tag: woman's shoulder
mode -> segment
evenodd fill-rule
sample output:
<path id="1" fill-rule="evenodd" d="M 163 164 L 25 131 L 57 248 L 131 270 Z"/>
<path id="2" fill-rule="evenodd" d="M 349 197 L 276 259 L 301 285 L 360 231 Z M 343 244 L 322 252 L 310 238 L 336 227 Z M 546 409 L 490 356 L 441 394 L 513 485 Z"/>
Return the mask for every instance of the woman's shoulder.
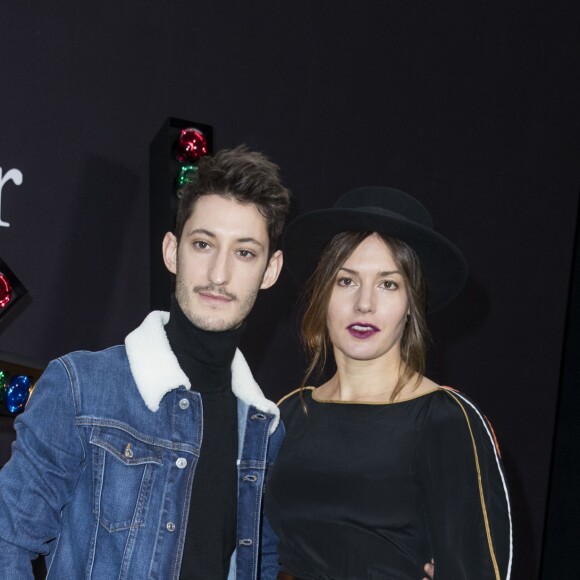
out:
<path id="1" fill-rule="evenodd" d="M 467 394 L 457 389 L 447 386 L 438 386 L 436 391 L 437 395 L 434 400 L 441 411 L 447 411 L 454 416 L 461 416 L 467 413 L 483 414 L 482 413 L 475 401 Z"/>
<path id="2" fill-rule="evenodd" d="M 277 403 L 280 410 L 281 417 L 287 428 L 288 428 L 303 420 L 306 415 L 305 410 L 307 405 L 311 400 L 311 394 L 315 387 L 299 387 L 282 397 Z"/>
<path id="3" fill-rule="evenodd" d="M 277 403 L 277 405 L 282 411 L 293 408 L 295 406 L 301 406 L 306 396 L 309 400 L 314 389 L 314 387 L 300 387 L 283 396 Z"/>
<path id="4" fill-rule="evenodd" d="M 434 419 L 443 421 L 448 420 L 459 420 L 464 421 L 466 416 L 483 416 L 483 414 L 473 399 L 468 395 L 454 388 L 446 386 L 438 386 L 431 401 L 431 412 L 434 416 Z"/>
<path id="5" fill-rule="evenodd" d="M 432 400 L 430 422 L 433 427 L 438 429 L 443 427 L 447 429 L 469 433 L 471 437 L 481 436 L 493 443 L 494 447 L 499 451 L 496 435 L 490 421 L 477 404 L 470 396 L 456 389 L 446 386 L 440 386 Z"/>

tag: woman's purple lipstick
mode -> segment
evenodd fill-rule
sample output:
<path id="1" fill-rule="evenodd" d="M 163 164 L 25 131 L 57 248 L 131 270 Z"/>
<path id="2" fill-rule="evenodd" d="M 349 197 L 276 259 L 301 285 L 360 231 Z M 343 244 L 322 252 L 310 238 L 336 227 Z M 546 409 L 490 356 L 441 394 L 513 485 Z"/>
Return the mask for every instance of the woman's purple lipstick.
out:
<path id="1" fill-rule="evenodd" d="M 347 327 L 348 332 L 354 337 L 358 339 L 366 339 L 371 337 L 375 335 L 380 330 L 375 326 L 370 324 L 357 322 Z"/>

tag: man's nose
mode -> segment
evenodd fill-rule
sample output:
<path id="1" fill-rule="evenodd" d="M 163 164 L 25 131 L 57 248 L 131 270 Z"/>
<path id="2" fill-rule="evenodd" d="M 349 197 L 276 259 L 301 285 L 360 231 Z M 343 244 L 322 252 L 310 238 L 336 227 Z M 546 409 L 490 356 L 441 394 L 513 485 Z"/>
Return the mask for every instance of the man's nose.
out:
<path id="1" fill-rule="evenodd" d="M 208 274 L 209 279 L 215 286 L 220 286 L 229 284 L 231 271 L 230 258 L 227 252 L 219 250 L 215 253 Z"/>

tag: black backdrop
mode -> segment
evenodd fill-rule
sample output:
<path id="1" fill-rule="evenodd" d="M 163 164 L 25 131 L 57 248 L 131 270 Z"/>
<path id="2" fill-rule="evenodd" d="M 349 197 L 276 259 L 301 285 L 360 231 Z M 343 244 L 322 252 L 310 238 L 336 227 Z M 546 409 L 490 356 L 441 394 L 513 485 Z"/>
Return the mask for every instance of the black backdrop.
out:
<path id="1" fill-rule="evenodd" d="M 286 183 L 296 194 L 294 212 L 325 206 L 349 188 L 364 184 L 389 184 L 415 194 L 432 212 L 436 225 L 462 248 L 470 265 L 470 279 L 461 299 L 431 320 L 434 340 L 429 363 L 432 379 L 462 389 L 477 400 L 493 422 L 502 446 L 512 492 L 516 534 L 515 579 L 538 577 L 579 184 L 580 8 L 576 0 L 490 2 L 397 2 L 393 0 L 345 1 L 216 2 L 128 0 L 89 5 L 69 0 L 44 4 L 25 0 L 4 5 L 0 14 L 0 168 L 21 170 L 23 185 L 7 184 L 2 191 L 1 218 L 11 226 L 0 228 L 0 254 L 29 290 L 31 300 L 0 321 L 0 350 L 42 362 L 75 348 L 97 349 L 120 341 L 149 310 L 148 146 L 168 115 L 213 124 L 215 148 L 245 143 L 265 152 L 281 165 Z M 295 288 L 285 274 L 275 289 L 265 292 L 253 316 L 243 347 L 266 392 L 274 398 L 297 385 L 304 364 L 296 342 Z"/>

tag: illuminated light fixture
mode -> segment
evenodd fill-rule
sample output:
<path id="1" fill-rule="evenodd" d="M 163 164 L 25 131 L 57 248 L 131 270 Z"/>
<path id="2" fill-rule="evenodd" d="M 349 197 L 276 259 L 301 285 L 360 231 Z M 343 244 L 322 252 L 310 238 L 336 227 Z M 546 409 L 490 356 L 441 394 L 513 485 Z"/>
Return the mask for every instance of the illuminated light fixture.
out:
<path id="1" fill-rule="evenodd" d="M 178 161 L 182 163 L 190 163 L 195 162 L 208 153 L 208 143 L 202 131 L 193 127 L 189 127 L 181 130 L 176 145 L 176 156 Z"/>
<path id="2" fill-rule="evenodd" d="M 179 194 L 179 189 L 187 183 L 191 182 L 195 176 L 198 168 L 196 164 L 190 164 L 184 165 L 180 168 L 177 178 L 178 196 Z"/>
<path id="3" fill-rule="evenodd" d="M 9 383 L 8 380 L 9 373 L 0 369 L 0 402 L 4 401 L 5 406 L 9 413 L 13 414 L 17 414 L 23 411 L 25 407 L 32 390 L 32 384 L 31 377 L 21 374 L 13 376 Z"/>
<path id="4" fill-rule="evenodd" d="M 204 156 L 213 154 L 214 140 L 213 126 L 190 119 L 167 117 L 151 142 L 149 150 L 149 215 L 150 265 L 150 310 L 168 310 L 170 306 L 170 297 L 174 289 L 174 279 L 165 266 L 159 249 L 166 233 L 174 230 L 177 211 L 183 187 L 196 180 L 200 161 Z"/>
<path id="5" fill-rule="evenodd" d="M 46 365 L 31 361 L 27 361 L 10 353 L 0 352 L 0 417 L 13 417 L 24 410 L 31 395 Z"/>
<path id="6" fill-rule="evenodd" d="M 6 391 L 7 383 L 7 374 L 4 370 L 0 369 L 0 401 L 2 401 L 4 397 Z"/>
<path id="7" fill-rule="evenodd" d="M 0 320 L 16 303 L 20 299 L 28 293 L 26 289 L 6 263 L 0 258 Z"/>
<path id="8" fill-rule="evenodd" d="M 5 308 L 9 303 L 12 297 L 12 286 L 7 276 L 0 271 L 0 308 Z"/>
<path id="9" fill-rule="evenodd" d="M 25 407 L 31 391 L 31 382 L 30 377 L 23 375 L 17 375 L 12 378 L 6 391 L 5 397 L 6 407 L 10 413 L 15 414 L 22 412 Z"/>
<path id="10" fill-rule="evenodd" d="M 174 189 L 178 198 L 180 198 L 180 191 L 182 187 L 188 183 L 192 182 L 198 169 L 197 164 L 200 158 L 208 154 L 209 150 L 208 142 L 202 130 L 192 126 L 181 129 L 178 137 L 174 145 L 174 152 L 176 161 L 180 164 L 176 178 Z"/>

